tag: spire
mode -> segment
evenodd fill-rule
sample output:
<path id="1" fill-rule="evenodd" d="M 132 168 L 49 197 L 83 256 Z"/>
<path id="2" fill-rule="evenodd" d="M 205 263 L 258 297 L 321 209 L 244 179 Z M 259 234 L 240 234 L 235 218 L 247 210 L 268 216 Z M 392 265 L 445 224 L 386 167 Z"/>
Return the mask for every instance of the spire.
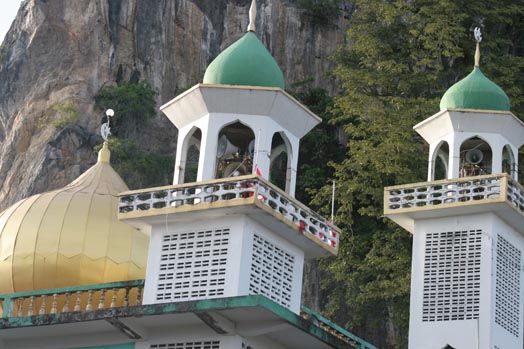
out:
<path id="1" fill-rule="evenodd" d="M 109 163 L 110 159 L 110 152 L 108 146 L 108 138 L 110 134 L 111 136 L 110 122 L 110 118 L 114 116 L 114 111 L 111 109 L 107 109 L 106 112 L 107 122 L 102 124 L 101 129 L 101 135 L 104 140 L 104 141 L 103 145 L 98 154 L 98 163 L 102 162 Z"/>
<path id="2" fill-rule="evenodd" d="M 256 11 L 257 13 L 256 6 L 256 0 L 252 0 L 252 2 L 249 11 L 249 24 L 247 29 L 248 33 L 250 31 L 255 32 L 256 30 L 255 22 L 256 18 Z"/>
<path id="3" fill-rule="evenodd" d="M 480 65 L 480 49 L 479 45 L 482 40 L 482 35 L 480 27 L 475 27 L 474 32 L 474 37 L 476 41 L 475 61 L 475 67 L 479 67 Z"/>

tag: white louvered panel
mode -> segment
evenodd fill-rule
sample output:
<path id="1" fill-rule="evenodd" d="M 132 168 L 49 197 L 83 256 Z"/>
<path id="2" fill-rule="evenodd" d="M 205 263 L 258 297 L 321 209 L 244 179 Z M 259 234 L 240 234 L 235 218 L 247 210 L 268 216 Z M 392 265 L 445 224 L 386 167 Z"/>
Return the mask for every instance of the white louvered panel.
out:
<path id="1" fill-rule="evenodd" d="M 159 344 L 154 344 L 149 347 L 152 349 L 220 349 L 220 341 L 194 341 L 190 342 L 167 343 Z"/>
<path id="2" fill-rule="evenodd" d="M 156 293 L 156 302 L 164 302 L 188 300 L 219 297 L 224 295 L 224 291 L 230 232 L 228 228 L 165 234 L 162 239 L 160 263 Z"/>
<path id="3" fill-rule="evenodd" d="M 477 319 L 479 315 L 480 287 L 480 274 L 482 230 L 471 230 L 467 231 L 457 231 L 430 233 L 426 235 L 424 267 L 422 322 Z"/>
<path id="4" fill-rule="evenodd" d="M 261 236 L 257 234 L 254 234 L 249 290 L 250 294 L 261 294 L 286 307 L 290 307 L 292 294 L 293 276 L 295 260 L 294 256 Z"/>
<path id="5" fill-rule="evenodd" d="M 519 337 L 520 320 L 521 316 L 520 314 L 521 272 L 521 251 L 501 236 L 498 234 L 496 244 L 496 274 L 495 297 L 495 323 L 499 325 L 515 336 Z"/>

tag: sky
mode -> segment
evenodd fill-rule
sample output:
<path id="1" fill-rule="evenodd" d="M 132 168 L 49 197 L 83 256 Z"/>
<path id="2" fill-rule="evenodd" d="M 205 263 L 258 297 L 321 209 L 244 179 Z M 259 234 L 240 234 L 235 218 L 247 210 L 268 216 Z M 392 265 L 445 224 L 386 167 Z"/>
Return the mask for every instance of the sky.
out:
<path id="1" fill-rule="evenodd" d="M 3 42 L 4 37 L 11 25 L 14 19 L 19 8 L 20 4 L 22 0 L 1 0 L 0 5 L 0 42 Z"/>

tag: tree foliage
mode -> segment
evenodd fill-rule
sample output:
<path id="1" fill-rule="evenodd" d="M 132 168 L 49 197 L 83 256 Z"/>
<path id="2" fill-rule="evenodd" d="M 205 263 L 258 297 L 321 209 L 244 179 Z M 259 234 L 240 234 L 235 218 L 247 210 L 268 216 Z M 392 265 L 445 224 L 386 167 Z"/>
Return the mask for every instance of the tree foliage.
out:
<path id="1" fill-rule="evenodd" d="M 147 82 L 140 83 L 122 83 L 118 85 L 103 87 L 95 97 L 95 105 L 102 112 L 110 108 L 115 111 L 115 115 L 111 121 L 111 131 L 113 135 L 109 141 L 112 157 L 112 165 L 130 188 L 135 189 L 171 184 L 174 165 L 174 156 L 159 153 L 144 151 L 134 140 L 136 136 L 156 114 L 155 92 Z"/>
<path id="2" fill-rule="evenodd" d="M 296 0 L 298 7 L 302 9 L 305 15 L 310 18 L 313 22 L 321 25 L 325 25 L 329 23 L 340 14 L 340 4 L 341 0 Z"/>
<path id="3" fill-rule="evenodd" d="M 109 141 L 109 147 L 111 151 L 111 162 L 112 166 L 128 185 L 130 189 L 137 189 L 167 185 L 172 182 L 172 174 L 174 166 L 174 156 L 143 151 L 133 140 L 113 137 Z"/>
<path id="4" fill-rule="evenodd" d="M 296 190 L 297 199 L 308 204 L 311 200 L 311 195 L 318 190 L 333 178 L 334 168 L 328 164 L 332 161 L 341 161 L 345 155 L 339 141 L 339 128 L 331 122 L 333 115 L 331 112 L 333 105 L 333 98 L 324 89 L 312 86 L 311 80 L 299 81 L 292 86 L 292 94 L 312 111 L 322 119 L 322 123 L 317 126 L 309 133 L 304 138 L 301 142 L 299 158 L 299 167 Z"/>
<path id="5" fill-rule="evenodd" d="M 481 47 L 481 67 L 485 74 L 504 88 L 512 100 L 512 111 L 524 116 L 523 76 L 524 72 L 524 19 L 524 4 L 510 1 L 450 1 L 356 0 L 347 35 L 349 42 L 348 47 L 341 48 L 334 58 L 337 65 L 334 74 L 341 84 L 344 93 L 334 100 L 331 122 L 342 126 L 349 137 L 344 160 L 332 164 L 338 184 L 337 223 L 344 231 L 338 259 L 324 264 L 333 276 L 326 284 L 326 312 L 365 337 L 375 338 L 376 344 L 385 348 L 402 348 L 406 346 L 410 281 L 411 241 L 409 234 L 382 217 L 383 199 L 383 187 L 392 185 L 425 180 L 427 161 L 427 147 L 412 129 L 415 124 L 437 112 L 440 98 L 448 87 L 468 74 L 473 67 L 474 44 L 471 31 L 474 25 L 483 25 L 484 37 Z M 314 204 L 319 207 L 329 207 L 331 187 L 325 186 L 315 198 Z M 388 333 L 380 338 L 375 333 Z"/>
<path id="6" fill-rule="evenodd" d="M 95 97 L 95 105 L 101 110 L 112 109 L 116 112 L 112 122 L 112 128 L 115 135 L 125 134 L 130 135 L 137 132 L 137 129 L 156 115 L 155 105 L 155 92 L 147 82 L 139 83 L 122 83 L 118 85 L 102 87 Z"/>

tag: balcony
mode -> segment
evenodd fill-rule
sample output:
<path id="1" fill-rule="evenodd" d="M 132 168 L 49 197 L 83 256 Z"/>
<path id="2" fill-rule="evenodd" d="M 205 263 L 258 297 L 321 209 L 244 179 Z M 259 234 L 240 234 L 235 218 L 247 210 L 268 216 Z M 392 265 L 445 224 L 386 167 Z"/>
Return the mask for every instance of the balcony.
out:
<path id="1" fill-rule="evenodd" d="M 203 210 L 212 210 L 226 214 L 238 213 L 250 215 L 264 225 L 275 223 L 281 224 L 293 230 L 295 234 L 284 236 L 300 245 L 304 245 L 303 237 L 315 243 L 316 248 L 320 247 L 324 252 L 312 251 L 313 256 L 319 256 L 326 252 L 336 255 L 338 250 L 340 230 L 330 222 L 274 185 L 259 177 L 252 175 L 244 176 L 155 188 L 151 188 L 121 193 L 119 197 L 119 220 L 125 220 L 131 224 L 139 220 L 154 222 L 153 217 L 160 217 L 164 218 L 169 215 L 194 213 Z M 283 232 L 282 226 L 274 225 L 273 230 Z M 267 220 L 268 214 L 276 220 Z M 304 249 L 311 250 L 311 246 Z"/>
<path id="2" fill-rule="evenodd" d="M 0 295 L 0 305 L 3 310 L 0 320 L 0 337 L 4 342 L 6 348 L 21 345 L 28 348 L 28 343 L 36 343 L 34 348 L 73 339 L 76 345 L 107 340 L 147 341 L 155 338 L 151 335 L 160 333 L 170 335 L 180 327 L 186 329 L 191 326 L 198 328 L 207 326 L 219 335 L 238 334 L 242 336 L 259 336 L 262 328 L 263 335 L 286 346 L 297 345 L 297 340 L 303 341 L 306 349 L 330 348 L 377 349 L 376 347 L 304 306 L 299 315 L 261 295 L 254 295 L 159 304 L 142 304 L 141 296 L 145 280 L 134 280 L 121 282 L 12 293 Z"/>
<path id="3" fill-rule="evenodd" d="M 407 230 L 413 233 L 413 224 L 415 219 L 420 219 L 490 212 L 497 213 L 512 224 L 521 225 L 524 221 L 524 187 L 514 180 L 508 174 L 494 174 L 447 180 L 409 184 L 389 187 L 384 188 L 384 215 L 390 218 Z"/>

